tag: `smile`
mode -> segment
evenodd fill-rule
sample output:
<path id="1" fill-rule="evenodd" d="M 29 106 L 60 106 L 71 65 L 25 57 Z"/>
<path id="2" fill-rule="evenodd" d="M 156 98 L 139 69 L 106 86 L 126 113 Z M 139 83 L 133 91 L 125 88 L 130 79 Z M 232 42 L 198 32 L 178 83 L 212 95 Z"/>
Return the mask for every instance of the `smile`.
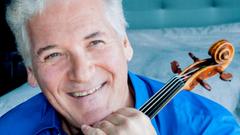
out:
<path id="1" fill-rule="evenodd" d="M 68 93 L 72 96 L 75 97 L 82 97 L 90 95 L 96 92 L 102 88 L 106 83 L 105 81 L 104 83 L 103 83 L 100 85 L 92 89 L 82 91 L 78 92 Z"/>

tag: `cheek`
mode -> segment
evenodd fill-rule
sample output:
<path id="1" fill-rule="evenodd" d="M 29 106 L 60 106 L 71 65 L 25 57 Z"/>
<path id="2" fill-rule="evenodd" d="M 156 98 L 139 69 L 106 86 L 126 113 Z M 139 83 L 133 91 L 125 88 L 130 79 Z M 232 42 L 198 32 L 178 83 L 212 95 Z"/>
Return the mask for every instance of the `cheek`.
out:
<path id="1" fill-rule="evenodd" d="M 112 78 L 112 87 L 118 91 L 119 91 L 126 88 L 127 80 L 127 71 L 128 73 L 127 65 L 127 61 L 124 55 L 122 50 L 121 49 L 116 47 L 116 49 L 111 49 L 111 51 L 105 51 L 109 53 L 105 53 L 102 58 L 102 63 L 104 66 L 103 68 L 109 73 L 111 74 Z"/>
<path id="2" fill-rule="evenodd" d="M 52 90 L 56 89 L 61 82 L 62 78 L 63 80 L 63 75 L 65 74 L 64 69 L 58 68 L 55 66 L 47 67 L 44 65 L 38 65 L 36 69 L 37 69 L 36 71 L 36 75 L 35 75 L 38 82 L 38 83 L 42 89 L 42 90 L 49 89 L 47 90 Z"/>
<path id="3" fill-rule="evenodd" d="M 106 68 L 112 72 L 116 73 L 114 74 L 119 73 L 119 74 L 128 69 L 126 69 L 127 67 L 127 61 L 123 53 L 123 52 L 120 47 L 116 47 L 118 45 L 113 46 L 115 47 L 110 48 L 109 49 L 104 51 L 103 53 L 98 53 L 102 55 L 100 56 L 96 56 L 102 60 L 100 60 L 102 64 L 102 65 L 106 66 L 104 67 Z"/>

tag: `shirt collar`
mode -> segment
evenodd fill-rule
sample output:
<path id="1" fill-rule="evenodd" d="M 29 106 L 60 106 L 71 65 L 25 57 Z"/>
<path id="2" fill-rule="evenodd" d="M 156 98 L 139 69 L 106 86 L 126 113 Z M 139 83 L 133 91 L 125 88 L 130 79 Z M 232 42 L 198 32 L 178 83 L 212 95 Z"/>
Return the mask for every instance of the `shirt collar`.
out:
<path id="1" fill-rule="evenodd" d="M 148 88 L 149 89 L 145 82 L 142 80 L 137 76 L 131 72 L 129 70 L 128 74 L 130 81 L 132 84 L 134 92 L 135 98 L 135 106 L 133 106 L 137 109 L 138 109 L 148 100 L 150 96 L 148 92 Z"/>
<path id="2" fill-rule="evenodd" d="M 128 74 L 128 75 L 133 87 L 135 96 L 135 108 L 138 109 L 152 96 L 150 95 L 153 95 L 152 87 L 148 84 L 148 82 L 143 81 L 145 80 L 144 77 L 138 76 L 134 74 L 129 71 Z M 157 133 L 159 133 L 156 120 L 154 117 L 151 121 Z"/>
<path id="3" fill-rule="evenodd" d="M 42 93 L 41 93 L 46 104 L 42 112 L 42 118 L 38 127 L 36 131 L 38 131 L 34 134 L 38 135 L 40 133 L 45 132 L 45 130 L 49 131 L 51 128 L 51 131 L 57 134 L 59 134 L 63 135 L 64 133 L 61 127 L 61 122 L 59 116 L 57 112 L 50 104 Z"/>

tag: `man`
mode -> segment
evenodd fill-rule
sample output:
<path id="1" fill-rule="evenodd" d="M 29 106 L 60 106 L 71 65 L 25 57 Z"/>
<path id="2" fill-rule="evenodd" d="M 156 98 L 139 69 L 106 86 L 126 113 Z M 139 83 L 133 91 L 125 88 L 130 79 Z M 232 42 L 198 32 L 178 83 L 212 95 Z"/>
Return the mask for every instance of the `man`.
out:
<path id="1" fill-rule="evenodd" d="M 23 135 L 44 134 L 50 134 L 73 135 L 77 134 L 94 135 L 116 135 L 120 134 L 133 135 L 176 134 L 211 134 L 215 133 L 230 134 L 236 134 L 240 133 L 239 126 L 230 114 L 224 109 L 218 105 L 208 100 L 196 95 L 186 92 L 182 92 L 159 113 L 152 121 L 144 114 L 133 108 L 138 108 L 155 92 L 162 86 L 162 84 L 144 77 L 137 76 L 127 70 L 127 62 L 131 59 L 133 52 L 125 31 L 125 22 L 122 11 L 120 0 L 44 0 L 13 0 L 7 11 L 7 16 L 8 22 L 14 33 L 16 38 L 19 50 L 23 57 L 28 73 L 28 81 L 30 85 L 40 87 L 43 93 L 32 98 L 9 112 L 0 119 L 0 130 L 1 134 L 19 134 Z"/>

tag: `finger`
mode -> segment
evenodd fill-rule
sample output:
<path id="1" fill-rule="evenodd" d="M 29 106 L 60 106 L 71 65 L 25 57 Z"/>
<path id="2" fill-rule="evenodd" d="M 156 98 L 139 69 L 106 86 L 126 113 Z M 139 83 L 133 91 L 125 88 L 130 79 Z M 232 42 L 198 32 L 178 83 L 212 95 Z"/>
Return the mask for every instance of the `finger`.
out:
<path id="1" fill-rule="evenodd" d="M 145 121 L 146 120 L 150 120 L 148 116 L 145 115 L 145 114 L 138 110 L 133 108 L 121 108 L 123 109 L 119 109 L 116 113 L 119 113 L 127 117 L 130 117 L 132 119 L 139 119 L 140 118 Z"/>
<path id="2" fill-rule="evenodd" d="M 135 120 L 141 122 L 151 121 L 149 117 L 140 111 L 136 109 L 132 108 L 120 108 L 122 109 L 117 110 L 119 111 L 113 112 L 119 114 L 123 116 L 125 116 L 126 119 L 130 118 L 131 119 L 135 121 Z M 122 119 L 117 119 L 120 121 L 127 122 Z M 122 116 L 121 118 L 123 118 Z"/>
<path id="3" fill-rule="evenodd" d="M 90 126 L 86 125 L 82 125 L 81 128 L 83 134 L 86 135 L 106 135 L 103 131 L 98 128 L 94 128 Z"/>
<path id="4" fill-rule="evenodd" d="M 146 117 L 148 116 L 146 116 L 141 112 L 135 109 L 131 108 L 122 108 L 120 109 L 115 112 L 114 112 L 105 118 L 105 120 L 106 120 L 117 126 L 119 125 L 128 124 L 129 124 L 128 121 L 129 123 L 129 118 L 132 119 L 137 119 L 141 118 L 146 120 L 145 116 Z"/>
<path id="5" fill-rule="evenodd" d="M 123 115 L 129 117 L 136 115 L 138 112 L 139 114 L 138 110 L 137 110 L 133 108 L 125 107 L 127 108 L 122 108 L 116 111 L 115 113 L 118 113 Z"/>
<path id="6" fill-rule="evenodd" d="M 112 124 L 117 126 L 122 124 L 125 123 L 126 123 L 127 119 L 127 117 L 117 112 L 115 112 L 111 114 L 104 119 L 105 120 L 111 122 Z"/>
<path id="7" fill-rule="evenodd" d="M 104 120 L 102 121 L 97 123 L 92 127 L 97 128 L 98 128 L 105 132 L 106 134 L 111 135 L 115 134 L 116 132 L 116 126 L 112 123 L 106 120 Z"/>

